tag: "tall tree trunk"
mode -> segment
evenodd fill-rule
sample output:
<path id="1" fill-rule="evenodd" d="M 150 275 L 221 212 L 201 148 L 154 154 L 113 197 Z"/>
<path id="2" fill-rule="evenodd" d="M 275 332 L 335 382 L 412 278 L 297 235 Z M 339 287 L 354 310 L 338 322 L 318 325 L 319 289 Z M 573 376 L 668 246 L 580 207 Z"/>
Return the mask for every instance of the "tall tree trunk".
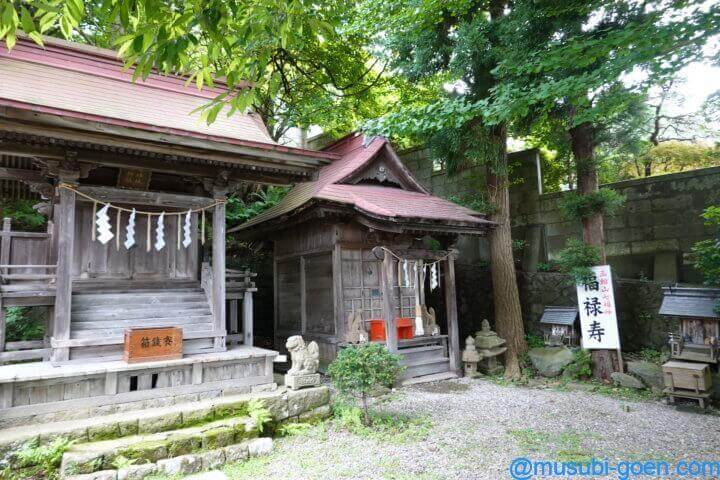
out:
<path id="1" fill-rule="evenodd" d="M 509 184 L 506 147 L 507 136 L 506 127 L 502 125 L 493 129 L 490 140 L 499 157 L 488 165 L 486 181 L 490 204 L 494 209 L 488 218 L 499 225 L 489 233 L 489 240 L 494 303 L 495 327 L 499 335 L 507 341 L 505 378 L 515 379 L 521 377 L 519 358 L 527 349 L 513 256 L 510 220 Z"/>
<path id="2" fill-rule="evenodd" d="M 571 147 L 576 162 L 578 189 L 579 195 L 587 195 L 598 191 L 599 187 L 597 168 L 594 156 L 594 132 L 590 123 L 584 123 L 570 129 Z M 604 236 L 604 221 L 602 213 L 596 213 L 588 217 L 582 219 L 583 229 L 583 242 L 587 245 L 591 245 L 597 248 L 600 254 L 600 264 L 607 264 Z M 618 361 L 616 352 L 605 350 L 592 350 L 593 373 L 596 378 L 609 379 L 612 372 L 620 369 L 615 366 Z"/>

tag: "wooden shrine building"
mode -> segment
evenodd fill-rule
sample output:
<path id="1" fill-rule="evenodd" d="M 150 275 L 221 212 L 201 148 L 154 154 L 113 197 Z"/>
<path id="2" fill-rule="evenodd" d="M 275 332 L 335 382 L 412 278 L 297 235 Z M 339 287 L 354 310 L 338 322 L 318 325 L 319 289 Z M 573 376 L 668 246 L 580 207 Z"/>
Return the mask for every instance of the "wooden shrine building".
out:
<path id="1" fill-rule="evenodd" d="M 323 150 L 339 156 L 320 170 L 318 180 L 297 185 L 279 204 L 242 225 L 231 229 L 244 238 L 274 241 L 275 319 L 275 347 L 280 350 L 288 336 L 298 334 L 319 343 L 322 364 L 327 365 L 344 344 L 356 341 L 358 321 L 367 330 L 384 319 L 388 349 L 403 354 L 407 368 L 405 379 L 430 375 L 436 378 L 459 372 L 461 347 L 459 341 L 454 272 L 454 244 L 460 234 L 485 235 L 494 224 L 482 214 L 429 194 L 402 163 L 387 140 L 380 138 L 367 139 L 360 134 L 351 134 Z M 445 296 L 445 322 L 436 336 L 418 326 L 400 330 L 402 338 L 398 339 L 398 322 L 414 322 L 423 310 L 428 317 L 425 301 L 426 288 L 436 287 L 432 277 L 435 272 Z"/>
<path id="2" fill-rule="evenodd" d="M 210 127 L 191 112 L 223 92 L 222 85 L 197 91 L 182 79 L 153 73 L 144 81 L 133 82 L 114 52 L 47 38 L 43 48 L 22 37 L 11 52 L 0 45 L 0 180 L 23 183 L 42 196 L 50 220 L 47 232 L 15 232 L 7 220 L 0 236 L 0 363 L 34 359 L 42 362 L 0 366 L 0 421 L 39 413 L 138 401 L 157 397 L 248 388 L 253 385 L 272 383 L 272 362 L 277 352 L 252 347 L 252 285 L 248 275 L 225 272 L 225 200 L 230 193 L 251 183 L 289 184 L 315 179 L 318 168 L 340 158 L 340 154 L 289 148 L 273 142 L 260 118 L 254 114 L 220 115 Z M 184 358 L 156 363 L 129 364 L 122 361 L 124 330 L 131 327 L 181 327 Z M 45 341 L 6 345 L 4 315 L 7 306 L 48 306 L 49 316 Z M 226 290 L 233 288 L 245 304 L 244 325 L 238 326 L 237 315 L 226 315 Z"/>

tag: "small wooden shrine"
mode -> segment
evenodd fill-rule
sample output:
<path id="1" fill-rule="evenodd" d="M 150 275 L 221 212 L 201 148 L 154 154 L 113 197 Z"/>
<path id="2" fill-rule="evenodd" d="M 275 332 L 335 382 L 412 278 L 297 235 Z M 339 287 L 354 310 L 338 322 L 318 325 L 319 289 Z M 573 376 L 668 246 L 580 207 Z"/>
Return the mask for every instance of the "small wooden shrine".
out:
<path id="1" fill-rule="evenodd" d="M 274 330 L 276 347 L 281 346 L 290 335 L 300 335 L 319 344 L 321 364 L 325 367 L 335 356 L 338 348 L 369 334 L 372 340 L 381 325 L 389 350 L 403 354 L 407 378 L 461 372 L 454 271 L 455 251 L 453 247 L 459 234 L 484 235 L 494 225 L 482 214 L 429 194 L 402 163 L 387 140 L 352 133 L 323 150 L 341 157 L 321 169 L 318 180 L 296 186 L 279 204 L 246 223 L 231 230 L 247 239 L 268 240 L 274 242 L 275 302 Z M 438 314 L 440 329 L 436 325 L 435 312 L 426 306 L 426 291 L 438 288 L 444 289 L 445 311 Z"/>
<path id="2" fill-rule="evenodd" d="M 672 360 L 663 365 L 665 392 L 673 403 L 676 397 L 695 399 L 704 408 L 712 389 L 711 369 L 716 369 L 720 359 L 720 314 L 716 311 L 720 301 L 720 289 L 677 287 L 665 287 L 663 299 L 659 314 L 680 318 L 680 329 L 678 333 L 670 333 L 669 340 Z"/>
<path id="3" fill-rule="evenodd" d="M 47 232 L 16 232 L 7 218 L 0 236 L 0 363 L 35 360 L 42 362 L 0 366 L 0 421 L 56 410 L 75 410 L 117 403 L 131 403 L 159 397 L 206 394 L 273 383 L 272 362 L 278 352 L 252 347 L 252 274 L 227 271 L 225 263 L 225 200 L 230 193 L 253 183 L 289 184 L 314 179 L 318 168 L 339 155 L 284 147 L 274 143 L 257 114 L 222 115 L 210 126 L 191 113 L 225 91 L 221 84 L 198 91 L 180 78 L 153 73 L 144 81 L 134 82 L 114 52 L 47 38 L 43 48 L 22 37 L 11 52 L 0 46 L 0 180 L 23 183 L 42 196 L 50 220 Z M 176 327 L 182 330 L 182 358 L 130 364 L 122 361 L 125 330 L 144 327 Z M 4 308 L 17 305 L 49 307 L 45 340 L 5 343 Z M 242 325 L 238 325 L 238 301 L 243 303 Z"/>
<path id="4" fill-rule="evenodd" d="M 565 345 L 571 347 L 575 347 L 580 346 L 579 323 L 579 313 L 577 307 L 553 306 L 546 306 L 540 319 L 540 323 L 543 330 L 544 341 L 547 346 L 558 346 Z"/>

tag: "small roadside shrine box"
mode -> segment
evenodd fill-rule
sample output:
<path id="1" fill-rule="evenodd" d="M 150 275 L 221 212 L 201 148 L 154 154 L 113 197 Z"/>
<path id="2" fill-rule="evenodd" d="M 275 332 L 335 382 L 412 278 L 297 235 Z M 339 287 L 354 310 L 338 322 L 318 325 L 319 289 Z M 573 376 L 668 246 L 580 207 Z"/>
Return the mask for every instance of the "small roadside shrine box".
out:
<path id="1" fill-rule="evenodd" d="M 570 347 L 579 346 L 578 337 L 578 325 L 579 315 L 577 307 L 555 306 L 546 306 L 540 320 L 543 331 L 545 344 L 548 346 L 557 346 L 566 345 Z"/>
<path id="2" fill-rule="evenodd" d="M 677 397 L 696 399 L 703 409 L 713 387 L 710 366 L 718 363 L 718 340 L 720 336 L 720 317 L 715 311 L 717 303 L 720 298 L 720 289 L 666 287 L 664 291 L 663 300 L 659 314 L 678 317 L 680 321 L 680 333 L 670 333 L 669 340 L 672 360 L 663 365 L 665 392 L 673 403 Z"/>

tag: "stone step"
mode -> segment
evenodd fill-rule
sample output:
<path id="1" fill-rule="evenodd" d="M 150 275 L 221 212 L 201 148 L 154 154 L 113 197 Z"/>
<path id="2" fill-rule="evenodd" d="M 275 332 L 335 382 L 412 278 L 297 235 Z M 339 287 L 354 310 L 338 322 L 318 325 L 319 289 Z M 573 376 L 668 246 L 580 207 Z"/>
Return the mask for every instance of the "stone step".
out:
<path id="1" fill-rule="evenodd" d="M 141 434 L 100 441 L 72 445 L 63 455 L 60 472 L 62 476 L 81 474 L 89 474 L 94 472 L 113 469 L 117 459 L 124 458 L 137 464 L 154 463 L 161 465 L 163 460 L 190 454 L 202 450 L 212 450 L 237 444 L 258 437 L 260 432 L 255 421 L 248 417 L 231 417 L 195 426 L 148 434 Z"/>
<path id="2" fill-rule="evenodd" d="M 271 437 L 260 437 L 224 447 L 162 459 L 154 463 L 135 464 L 115 470 L 109 469 L 86 474 L 64 475 L 64 480 L 138 480 L 146 478 L 177 478 L 181 476 L 190 480 L 227 480 L 228 478 L 225 474 L 217 470 L 226 464 L 243 461 L 249 457 L 258 457 L 268 455 L 272 452 L 274 445 Z"/>
<path id="3" fill-rule="evenodd" d="M 0 429 L 0 457 L 28 442 L 35 442 L 40 445 L 46 445 L 61 437 L 74 441 L 79 444 L 136 435 L 164 432 L 215 421 L 234 416 L 246 414 L 248 403 L 254 399 L 260 400 L 271 412 L 275 421 L 281 421 L 301 415 L 316 414 L 329 414 L 330 390 L 323 386 L 294 391 L 268 384 L 254 387 L 254 393 L 229 395 L 170 405 L 163 405 L 162 399 L 157 401 L 157 406 L 148 406 L 141 410 L 122 410 L 118 408 L 112 414 L 71 420 L 64 420 L 68 416 L 61 412 L 57 414 L 57 421 L 47 423 L 35 422 L 32 426 L 22 425 Z"/>
<path id="4" fill-rule="evenodd" d="M 409 348 L 401 349 L 397 352 L 404 357 L 400 360 L 401 365 L 410 365 L 423 360 L 438 359 L 445 358 L 445 350 L 443 346 L 437 345 L 431 345 L 433 346 L 428 346 Z"/>
<path id="5" fill-rule="evenodd" d="M 401 381 L 408 379 L 432 374 L 449 372 L 450 370 L 449 358 L 444 357 L 442 358 L 436 358 L 418 361 L 405 365 L 406 369 L 403 373 L 400 378 Z"/>
<path id="6" fill-rule="evenodd" d="M 459 378 L 456 374 L 451 372 L 442 372 L 444 373 L 439 373 L 421 376 L 404 380 L 401 383 L 402 386 L 408 386 L 417 384 L 428 383 L 433 382 Z"/>
<path id="7" fill-rule="evenodd" d="M 72 320 L 80 322 L 89 321 L 98 321 L 119 319 L 154 318 L 162 318 L 176 316 L 199 316 L 211 314 L 210 308 L 207 303 L 193 303 L 185 307 L 181 305 L 171 305 L 160 307 L 156 305 L 148 305 L 143 308 L 133 308 L 131 309 L 119 306 L 114 309 L 105 308 L 97 310 L 87 310 L 79 312 L 72 311 Z"/>

